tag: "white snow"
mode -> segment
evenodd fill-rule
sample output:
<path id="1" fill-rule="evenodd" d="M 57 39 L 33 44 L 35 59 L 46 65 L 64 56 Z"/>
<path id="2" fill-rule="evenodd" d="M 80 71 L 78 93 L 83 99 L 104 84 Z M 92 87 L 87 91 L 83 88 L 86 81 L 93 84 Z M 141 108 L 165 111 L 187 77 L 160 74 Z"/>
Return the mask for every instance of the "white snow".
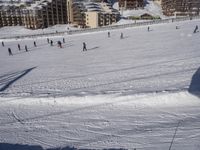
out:
<path id="1" fill-rule="evenodd" d="M 74 29 L 78 30 L 79 29 L 72 26 L 74 25 L 70 25 L 64 24 L 63 25 L 59 24 L 60 25 L 54 25 L 54 26 L 42 29 L 33 30 L 25 28 L 26 27 L 20 26 L 8 26 L 0 28 L 0 38 L 6 38 L 20 36 L 33 35 L 40 34 L 44 34 L 60 32 L 65 32 L 69 30 L 74 30 Z"/>
<path id="2" fill-rule="evenodd" d="M 200 33 L 193 34 L 194 27 L 200 24 L 200 20 L 193 20 L 184 22 L 154 25 L 150 26 L 150 32 L 147 32 L 147 26 L 132 28 L 114 30 L 110 31 L 112 37 L 108 38 L 106 31 L 83 34 L 69 35 L 64 36 L 66 42 L 61 49 L 56 46 L 57 41 L 62 40 L 63 36 L 53 37 L 48 37 L 55 42 L 53 47 L 47 44 L 46 38 L 41 38 L 16 40 L 10 39 L 4 40 L 5 47 L 0 47 L 0 137 L 0 149 L 3 143 L 29 145 L 37 145 L 45 148 L 50 148 L 70 146 L 71 147 L 97 149 L 110 148 L 141 149 L 152 150 L 169 149 L 173 136 L 175 135 L 172 145 L 172 149 L 181 150 L 186 150 L 190 149 L 197 150 L 200 148 L 200 101 L 199 97 L 187 92 L 192 85 L 194 77 L 200 79 L 195 75 L 199 69 L 200 59 L 199 43 Z M 88 51 L 82 53 L 82 43 L 86 41 Z M 9 46 L 12 50 L 14 56 L 8 56 L 7 50 Z M 33 39 L 37 42 L 38 48 L 33 48 Z M 24 51 L 24 44 L 28 46 L 29 52 Z M 22 49 L 20 52 L 17 48 L 19 42 Z M 119 38 L 122 31 L 124 35 L 124 39 Z M 176 29 L 177 24 L 180 28 Z"/>
<path id="3" fill-rule="evenodd" d="M 146 13 L 151 15 L 154 16 L 160 16 L 160 18 L 165 19 L 168 17 L 163 15 L 161 6 L 155 2 L 151 0 L 147 0 L 146 4 L 144 8 L 144 9 L 127 10 L 121 10 L 120 12 L 123 17 L 134 16 L 140 16 Z M 118 10 L 119 10 L 119 6 L 117 1 L 116 3 L 114 3 L 113 7 Z"/>
<path id="4" fill-rule="evenodd" d="M 150 94 L 130 96 L 123 96 L 111 95 L 105 96 L 101 95 L 97 96 L 75 97 L 55 98 L 39 98 L 35 99 L 27 98 L 23 99 L 19 98 L 1 98 L 0 115 L 1 120 L 0 127 L 0 141 L 3 143 L 37 145 L 44 147 L 42 148 L 73 146 L 77 148 L 99 149 L 108 148 L 119 148 L 134 149 L 132 148 L 151 150 L 168 149 L 172 140 L 176 128 L 179 121 L 180 123 L 172 148 L 178 150 L 186 150 L 190 149 L 197 150 L 199 149 L 200 132 L 199 124 L 200 126 L 200 102 L 198 98 L 185 92 L 177 92 L 179 93 L 165 94 L 167 93 L 157 94 Z"/>

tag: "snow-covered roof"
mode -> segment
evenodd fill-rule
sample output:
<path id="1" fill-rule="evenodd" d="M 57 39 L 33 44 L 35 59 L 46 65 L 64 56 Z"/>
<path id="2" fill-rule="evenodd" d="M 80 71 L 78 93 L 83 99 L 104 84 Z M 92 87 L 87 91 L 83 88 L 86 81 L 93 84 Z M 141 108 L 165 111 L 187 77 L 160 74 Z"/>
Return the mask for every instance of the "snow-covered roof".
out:
<path id="1" fill-rule="evenodd" d="M 41 1 L 37 1 L 29 6 L 29 7 L 26 8 L 28 9 L 42 9 L 43 7 L 49 5 L 47 4 L 53 1 L 51 0 L 45 0 Z"/>

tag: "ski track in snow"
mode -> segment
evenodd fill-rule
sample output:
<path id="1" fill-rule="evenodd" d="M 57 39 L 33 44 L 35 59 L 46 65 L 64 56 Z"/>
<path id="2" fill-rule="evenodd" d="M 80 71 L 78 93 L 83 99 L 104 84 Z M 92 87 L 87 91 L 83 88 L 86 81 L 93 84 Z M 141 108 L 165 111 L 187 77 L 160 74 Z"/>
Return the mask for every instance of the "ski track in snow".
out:
<path id="1" fill-rule="evenodd" d="M 56 42 L 64 37 L 55 37 L 49 38 L 54 41 L 54 46 L 51 46 L 47 43 L 46 38 L 40 38 L 17 40 L 5 40 L 5 47 L 0 47 L 0 147 L 2 143 L 36 145 L 42 146 L 44 149 L 49 148 L 72 146 L 79 148 L 97 149 L 110 148 L 141 149 L 152 150 L 169 149 L 173 137 L 172 149 L 181 150 L 186 150 L 191 149 L 198 150 L 200 147 L 200 104 L 199 97 L 186 92 L 192 83 L 192 79 L 195 73 L 199 69 L 200 59 L 200 48 L 199 44 L 200 34 L 193 34 L 193 30 L 196 24 L 200 24 L 198 20 L 175 23 L 163 24 L 150 26 L 151 31 L 147 33 L 147 27 L 140 27 L 115 30 L 111 31 L 111 37 L 107 38 L 107 32 L 98 32 L 89 34 L 71 35 L 65 35 L 65 43 L 61 49 L 56 46 Z M 82 53 L 82 43 L 86 41 L 88 51 Z M 7 47 L 12 48 L 13 56 L 8 56 Z M 26 43 L 30 52 L 24 52 L 24 47 Z M 33 48 L 33 40 L 37 42 L 37 48 Z M 17 43 L 20 43 L 22 50 L 17 50 Z M 122 31 L 124 35 L 124 39 L 119 39 Z M 175 28 L 177 24 L 181 28 L 177 30 Z M 176 127 L 177 131 L 175 136 Z"/>
<path id="2" fill-rule="evenodd" d="M 156 94 L 151 94 L 131 96 L 89 96 L 84 98 L 78 97 L 48 98 L 50 99 L 40 98 L 28 98 L 1 104 L 0 115 L 1 120 L 0 131 L 1 135 L 0 141 L 5 141 L 8 143 L 17 143 L 35 145 L 40 145 L 45 148 L 54 147 L 74 146 L 78 148 L 125 148 L 132 149 L 136 147 L 138 149 L 165 149 L 169 147 L 171 141 L 178 122 L 180 121 L 180 125 L 177 131 L 177 135 L 174 141 L 173 148 L 180 149 L 184 149 L 183 145 L 185 144 L 185 149 L 191 148 L 198 149 L 198 147 L 200 136 L 199 132 L 200 118 L 200 102 L 198 98 L 185 92 L 179 92 L 175 93 L 169 94 L 163 93 L 158 95 Z M 7 110 L 10 115 L 15 114 L 15 117 L 10 117 L 3 119 L 4 115 Z M 13 132 L 16 136 L 11 136 Z M 8 100 L 11 98 L 4 98 Z"/>

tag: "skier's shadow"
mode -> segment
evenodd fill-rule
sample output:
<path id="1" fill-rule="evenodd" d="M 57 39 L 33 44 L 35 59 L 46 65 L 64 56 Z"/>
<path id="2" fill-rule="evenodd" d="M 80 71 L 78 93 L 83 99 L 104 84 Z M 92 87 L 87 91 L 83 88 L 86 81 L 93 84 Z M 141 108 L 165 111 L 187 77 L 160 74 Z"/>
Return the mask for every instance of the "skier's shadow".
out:
<path id="1" fill-rule="evenodd" d="M 44 46 L 48 46 L 49 45 L 50 47 L 50 44 L 39 44 L 35 47 L 36 46 L 28 47 L 28 51 L 26 52 L 26 50 L 25 49 L 21 49 L 19 52 L 12 54 L 15 55 L 19 55 L 20 54 L 29 52 L 32 51 L 40 50 L 44 48 Z"/>
<path id="2" fill-rule="evenodd" d="M 152 32 L 153 30 L 154 29 L 149 29 L 148 32 Z"/>
<path id="3" fill-rule="evenodd" d="M 198 69 L 194 74 L 191 81 L 188 91 L 192 94 L 200 98 L 200 66 Z"/>
<path id="4" fill-rule="evenodd" d="M 128 36 L 123 36 L 125 37 L 119 39 L 125 39 L 130 37 Z"/>
<path id="5" fill-rule="evenodd" d="M 91 149 L 78 149 L 74 147 L 71 147 L 67 146 L 62 148 L 62 147 L 55 148 L 51 148 L 45 149 L 39 145 L 26 145 L 18 144 L 4 143 L 0 143 L 0 150 L 93 150 Z M 125 150 L 127 149 L 117 148 L 110 148 L 106 149 L 103 150 Z"/>
<path id="6" fill-rule="evenodd" d="M 0 76 L 0 92 L 2 92 L 8 88 L 9 88 L 10 84 L 11 85 L 18 80 L 27 74 L 31 71 L 37 67 L 34 67 L 20 71 L 7 74 Z"/>
<path id="7" fill-rule="evenodd" d="M 95 47 L 87 49 L 88 51 L 98 49 L 100 47 L 98 46 Z"/>

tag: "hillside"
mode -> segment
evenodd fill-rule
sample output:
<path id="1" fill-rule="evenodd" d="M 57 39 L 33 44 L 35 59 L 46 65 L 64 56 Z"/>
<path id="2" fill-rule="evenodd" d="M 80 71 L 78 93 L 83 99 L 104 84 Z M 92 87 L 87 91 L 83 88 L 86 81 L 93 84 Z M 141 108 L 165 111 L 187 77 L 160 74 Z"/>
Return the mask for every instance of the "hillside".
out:
<path id="1" fill-rule="evenodd" d="M 57 40 L 62 41 L 63 37 L 39 37 L 34 39 L 30 38 L 24 39 L 10 39 L 4 40 L 5 47 L 0 46 L 0 149 L 7 150 L 9 146 L 12 148 L 41 150 L 50 148 L 55 149 L 59 147 L 71 147 L 93 149 L 114 148 L 155 150 L 165 149 L 169 149 L 170 145 L 177 150 L 199 149 L 200 134 L 200 102 L 198 93 L 200 90 L 200 74 L 199 69 L 200 59 L 199 32 L 193 33 L 195 26 L 200 24 L 200 20 L 194 20 L 176 23 L 160 24 L 150 26 L 150 32 L 147 31 L 147 26 L 114 30 L 110 31 L 110 39 L 105 31 L 72 35 L 64 35 L 65 41 L 62 49 L 57 46 Z M 82 47 L 83 42 L 85 42 L 88 50 L 83 52 Z M 8 48 L 11 48 L 13 56 L 8 56 Z M 53 46 L 47 43 L 47 38 L 54 42 Z M 28 48 L 28 53 L 23 49 L 26 44 Z M 38 47 L 34 47 L 33 41 L 36 41 Z M 123 39 L 120 39 L 120 33 L 123 33 Z M 19 42 L 21 50 L 16 47 Z"/>

